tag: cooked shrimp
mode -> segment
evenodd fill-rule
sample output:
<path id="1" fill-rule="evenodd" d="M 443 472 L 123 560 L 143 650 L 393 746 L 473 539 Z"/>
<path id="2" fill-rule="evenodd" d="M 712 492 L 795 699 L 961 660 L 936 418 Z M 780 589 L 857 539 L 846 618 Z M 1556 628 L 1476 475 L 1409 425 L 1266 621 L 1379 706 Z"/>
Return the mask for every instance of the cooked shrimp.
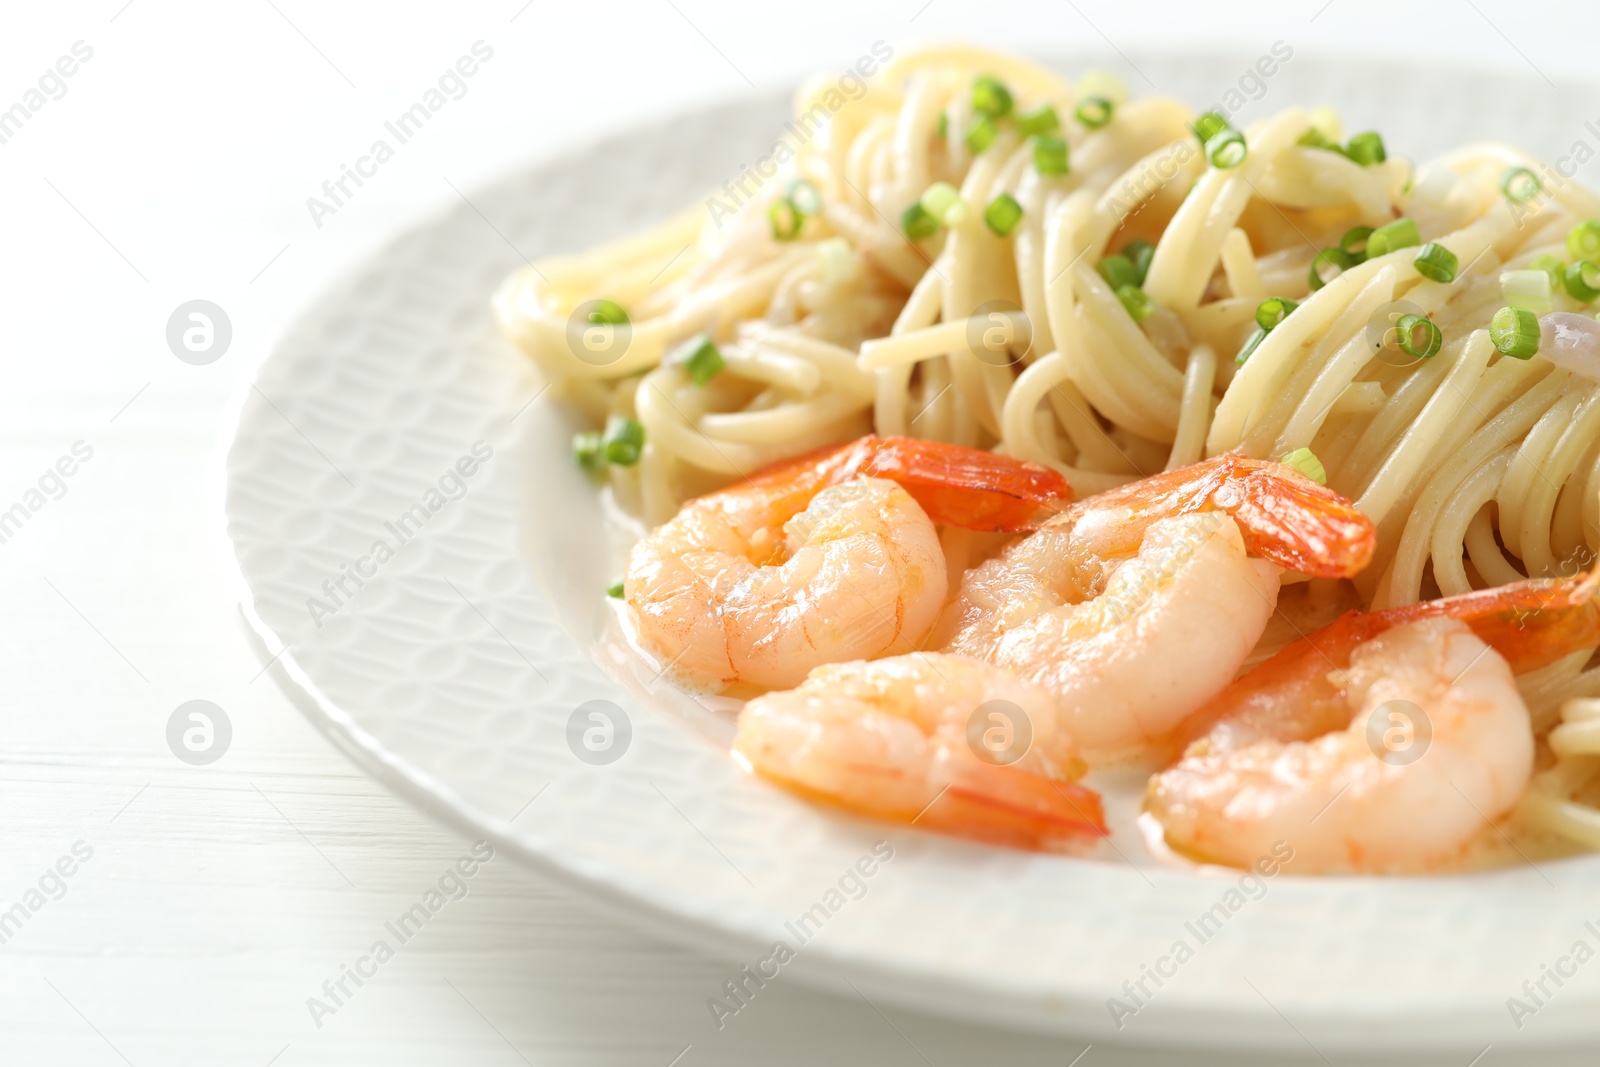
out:
<path id="1" fill-rule="evenodd" d="M 1533 738 L 1528 712 L 1513 682 L 1513 672 L 1531 671 L 1600 641 L 1600 571 L 1576 578 L 1529 581 L 1374 613 L 1351 612 L 1316 634 L 1291 644 L 1235 682 L 1194 718 L 1192 727 L 1205 731 L 1175 766 L 1151 780 L 1146 803 L 1174 847 L 1205 859 L 1247 867 L 1278 839 L 1294 846 L 1296 871 L 1421 869 L 1441 863 L 1517 802 L 1530 778 Z M 1412 762 L 1392 758 L 1384 733 L 1392 726 L 1414 745 L 1423 716 L 1431 726 L 1431 744 Z M 1395 701 L 1410 701 L 1422 714 Z"/>
<path id="2" fill-rule="evenodd" d="M 1529 782 L 1533 763 L 1533 737 L 1529 713 L 1506 661 L 1459 620 L 1437 617 L 1399 625 L 1355 647 L 1339 680 L 1338 698 L 1288 712 L 1279 723 L 1313 735 L 1307 739 L 1264 738 L 1240 745 L 1249 733 L 1223 730 L 1194 744 L 1177 765 L 1152 779 L 1146 803 L 1176 849 L 1206 860 L 1247 868 L 1281 841 L 1294 849 L 1293 869 L 1298 873 L 1424 871 L 1459 853 L 1477 833 L 1515 806 Z M 1413 761 L 1406 752 L 1426 743 Z"/>
<path id="3" fill-rule="evenodd" d="M 827 663 L 892 655 L 914 649 L 937 618 L 947 594 L 947 575 L 935 523 L 985 530 L 1026 530 L 1057 511 L 1071 493 L 1065 481 L 1048 469 L 988 452 L 907 438 L 871 438 L 777 465 L 737 485 L 692 501 L 633 548 L 624 594 L 639 619 L 639 641 L 663 660 L 676 681 L 695 689 L 721 689 L 738 682 L 767 689 L 798 685 L 811 668 Z"/>
<path id="4" fill-rule="evenodd" d="M 855 812 L 976 839 L 1038 849 L 1061 849 L 1106 833 L 1099 795 L 1073 782 L 1084 768 L 1047 692 L 991 665 L 952 655 L 917 653 L 870 662 L 855 662 L 819 667 L 795 690 L 765 694 L 747 703 L 740 715 L 734 749 L 755 771 L 803 795 L 825 799 Z M 992 744 L 984 733 L 1000 730 Z"/>
<path id="5" fill-rule="evenodd" d="M 1344 499 L 1284 466 L 1228 455 L 1085 499 L 967 575 L 937 629 L 936 643 L 950 652 L 984 658 L 1044 687 L 1057 697 L 1069 730 L 1095 765 L 1145 756 L 1233 679 L 1273 614 L 1282 564 L 1307 573 L 1331 576 L 1355 573 L 1371 556 L 1374 527 Z"/>

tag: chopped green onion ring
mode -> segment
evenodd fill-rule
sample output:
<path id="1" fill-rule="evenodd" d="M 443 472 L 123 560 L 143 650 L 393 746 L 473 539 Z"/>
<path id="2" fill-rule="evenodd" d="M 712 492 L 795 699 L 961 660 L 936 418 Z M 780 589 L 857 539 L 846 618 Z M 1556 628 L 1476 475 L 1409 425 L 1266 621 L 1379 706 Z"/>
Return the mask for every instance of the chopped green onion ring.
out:
<path id="1" fill-rule="evenodd" d="M 572 451 L 574 459 L 581 468 L 591 471 L 597 471 L 605 466 L 605 459 L 601 433 L 597 431 L 586 431 L 574 434 L 572 441 Z"/>
<path id="2" fill-rule="evenodd" d="M 1560 288 L 1564 283 L 1566 264 L 1552 255 L 1545 254 L 1538 257 L 1528 264 L 1528 269 L 1541 270 L 1551 277 L 1552 289 Z"/>
<path id="3" fill-rule="evenodd" d="M 1134 322 L 1141 323 L 1155 311 L 1156 306 L 1152 299 L 1139 287 L 1132 285 L 1123 285 L 1116 290 L 1116 295 Z"/>
<path id="4" fill-rule="evenodd" d="M 1376 229 L 1368 238 L 1366 258 L 1370 260 L 1401 249 L 1417 246 L 1421 243 L 1416 223 L 1408 217 L 1402 217 Z"/>
<path id="5" fill-rule="evenodd" d="M 1569 253 L 1575 259 L 1592 259 L 1600 261 L 1600 220 L 1590 219 L 1574 227 L 1568 234 L 1566 242 Z"/>
<path id="6" fill-rule="evenodd" d="M 1255 313 L 1255 319 L 1261 329 L 1269 332 L 1282 322 L 1299 305 L 1294 301 L 1273 296 L 1259 304 Z"/>
<path id="7" fill-rule="evenodd" d="M 588 318 L 591 323 L 606 325 L 623 325 L 628 324 L 630 320 L 626 311 L 616 302 L 603 298 L 596 301 L 594 308 L 590 311 Z"/>
<path id="8" fill-rule="evenodd" d="M 1339 248 L 1346 253 L 1356 258 L 1358 262 L 1364 259 L 1367 255 L 1369 239 L 1374 232 L 1373 227 L 1358 226 L 1350 229 L 1340 239 Z"/>
<path id="9" fill-rule="evenodd" d="M 1009 236 L 1023 216 L 1023 206 L 1009 193 L 1003 191 L 991 201 L 984 212 L 984 222 L 997 235 L 1002 237 Z"/>
<path id="10" fill-rule="evenodd" d="M 1400 348 L 1409 355 L 1421 359 L 1431 358 L 1442 348 L 1442 332 L 1438 326 L 1429 319 L 1420 315 L 1410 314 L 1402 316 L 1396 323 L 1397 341 Z M 1420 329 L 1421 339 L 1417 338 Z"/>
<path id="11" fill-rule="evenodd" d="M 1523 269 L 1503 272 L 1500 277 L 1502 295 L 1508 305 L 1526 309 L 1538 315 L 1553 309 L 1553 293 L 1550 275 L 1539 269 Z"/>
<path id="12" fill-rule="evenodd" d="M 784 198 L 774 202 L 769 206 L 768 214 L 773 240 L 781 242 L 793 241 L 798 238 L 804 224 L 804 216 L 790 199 Z"/>
<path id="13" fill-rule="evenodd" d="M 609 598 L 619 599 L 624 597 L 625 589 L 625 582 L 623 578 L 618 578 L 608 585 L 606 592 Z"/>
<path id="14" fill-rule="evenodd" d="M 1123 248 L 1121 254 L 1131 262 L 1136 272 L 1136 284 L 1142 287 L 1145 281 L 1156 248 L 1149 242 L 1141 238 L 1135 238 L 1127 243 Z"/>
<path id="15" fill-rule="evenodd" d="M 1325 467 L 1314 453 L 1308 448 L 1301 447 L 1293 450 L 1283 456 L 1279 462 L 1295 469 L 1305 476 L 1321 485 L 1327 485 L 1327 477 Z"/>
<path id="16" fill-rule="evenodd" d="M 1580 260 L 1565 269 L 1563 278 L 1565 289 L 1572 298 L 1583 303 L 1588 303 L 1600 295 L 1600 265 L 1591 260 Z"/>
<path id="17" fill-rule="evenodd" d="M 903 211 L 901 219 L 902 229 L 909 240 L 916 241 L 925 239 L 934 235 L 939 230 L 939 221 L 918 202 L 914 202 Z"/>
<path id="18" fill-rule="evenodd" d="M 1360 262 L 1355 256 L 1338 248 L 1325 248 L 1318 252 L 1311 264 L 1308 276 L 1308 281 L 1312 291 L 1317 291 L 1336 278 L 1338 274 L 1355 266 Z M 1324 278 L 1320 268 L 1328 266 L 1337 268 L 1337 272 L 1331 276 Z"/>
<path id="19" fill-rule="evenodd" d="M 1509 201 L 1520 204 L 1531 200 L 1541 191 L 1542 183 L 1533 171 L 1525 167 L 1513 167 L 1507 169 L 1501 179 L 1500 188 Z"/>
<path id="20" fill-rule="evenodd" d="M 612 416 L 608 421 L 602 441 L 606 460 L 619 466 L 629 466 L 638 462 L 645 440 L 644 427 L 634 419 Z"/>
<path id="21" fill-rule="evenodd" d="M 993 118 L 989 116 L 983 116 L 970 126 L 965 136 L 965 144 L 970 153 L 974 155 L 979 155 L 992 145 L 999 133 L 999 127 Z"/>
<path id="22" fill-rule="evenodd" d="M 810 180 L 802 178 L 793 182 L 788 189 L 787 198 L 797 213 L 804 217 L 812 217 L 820 214 L 822 207 L 821 194 Z"/>
<path id="23" fill-rule="evenodd" d="M 1385 162 L 1387 158 L 1386 149 L 1381 135 L 1376 132 L 1369 131 L 1351 136 L 1344 149 L 1344 154 L 1355 163 L 1364 166 L 1370 166 Z"/>
<path id="24" fill-rule="evenodd" d="M 1454 281 L 1459 267 L 1459 258 L 1447 248 L 1435 242 L 1430 242 L 1421 249 L 1413 264 L 1418 273 L 1436 282 L 1449 283 Z"/>
<path id="25" fill-rule="evenodd" d="M 977 79 L 974 83 L 972 93 L 972 106 L 976 113 L 997 118 L 1010 114 L 1014 103 L 1012 95 L 1005 85 L 993 76 L 985 75 Z"/>
<path id="26" fill-rule="evenodd" d="M 1213 110 L 1204 113 L 1197 117 L 1191 125 L 1191 129 L 1196 135 L 1202 146 L 1206 145 L 1212 137 L 1230 128 L 1228 120 L 1218 112 Z"/>
<path id="27" fill-rule="evenodd" d="M 1043 135 L 1034 138 L 1033 157 L 1035 167 L 1040 175 L 1050 177 L 1059 177 L 1068 174 L 1070 169 L 1070 157 L 1068 143 L 1058 135 Z"/>
<path id="28" fill-rule="evenodd" d="M 1237 130 L 1229 128 L 1219 132 L 1206 142 L 1205 150 L 1208 161 L 1217 169 L 1232 169 L 1243 163 L 1248 154 L 1248 150 L 1244 135 Z"/>
<path id="29" fill-rule="evenodd" d="M 1107 125 L 1113 118 L 1115 107 L 1113 101 L 1107 98 L 1095 96 L 1086 98 L 1076 109 L 1075 117 L 1080 124 L 1090 129 L 1098 129 Z"/>
<path id="30" fill-rule="evenodd" d="M 1490 335 L 1495 348 L 1504 355 L 1526 360 L 1538 352 L 1540 341 L 1540 328 L 1537 316 L 1532 311 L 1525 308 L 1506 306 L 1496 312 L 1491 322 Z"/>
<path id="31" fill-rule="evenodd" d="M 1015 119 L 1016 127 L 1020 135 L 1024 137 L 1057 133 L 1060 128 L 1059 117 L 1053 105 L 1046 103 L 1029 112 L 1018 114 Z"/>
<path id="32" fill-rule="evenodd" d="M 1137 267 L 1126 254 L 1112 254 L 1101 259 L 1097 265 L 1097 270 L 1114 291 L 1127 286 L 1139 287 L 1140 283 Z"/>
<path id="33" fill-rule="evenodd" d="M 668 362 L 683 366 L 696 386 L 703 387 L 725 367 L 725 361 L 718 347 L 707 334 L 701 333 L 690 338 L 675 350 L 668 358 Z"/>

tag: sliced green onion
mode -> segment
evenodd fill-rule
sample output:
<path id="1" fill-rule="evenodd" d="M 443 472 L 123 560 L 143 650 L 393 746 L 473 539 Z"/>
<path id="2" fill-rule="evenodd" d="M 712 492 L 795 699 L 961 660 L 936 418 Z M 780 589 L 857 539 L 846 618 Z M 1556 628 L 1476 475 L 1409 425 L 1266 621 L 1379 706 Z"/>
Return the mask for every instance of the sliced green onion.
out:
<path id="1" fill-rule="evenodd" d="M 1076 109 L 1075 117 L 1080 124 L 1090 129 L 1100 129 L 1112 120 L 1115 109 L 1113 101 L 1105 97 L 1096 96 L 1085 99 Z"/>
<path id="2" fill-rule="evenodd" d="M 984 212 L 984 221 L 993 232 L 1002 237 L 1009 236 L 1023 216 L 1023 206 L 1009 193 L 1003 191 L 991 201 Z"/>
<path id="3" fill-rule="evenodd" d="M 1131 259 L 1125 254 L 1114 254 L 1102 258 L 1097 265 L 1097 270 L 1114 291 L 1128 285 L 1138 287 L 1141 283 L 1137 268 Z"/>
<path id="4" fill-rule="evenodd" d="M 1129 94 L 1126 84 L 1118 77 L 1102 70 L 1090 69 L 1081 76 L 1075 88 L 1077 98 L 1101 97 L 1116 102 L 1127 102 Z"/>
<path id="5" fill-rule="evenodd" d="M 1139 287 L 1132 285 L 1123 285 L 1116 290 L 1116 295 L 1132 319 L 1137 323 L 1143 322 L 1155 311 L 1156 306 L 1152 299 Z"/>
<path id="6" fill-rule="evenodd" d="M 1566 291 L 1574 299 L 1587 304 L 1600 295 L 1600 265 L 1591 260 L 1581 260 L 1566 268 L 1563 279 Z"/>
<path id="7" fill-rule="evenodd" d="M 1296 302 L 1283 298 L 1273 297 L 1262 302 L 1256 309 L 1255 318 L 1260 328 L 1266 331 L 1270 331 L 1278 325 L 1298 306 Z"/>
<path id="8" fill-rule="evenodd" d="M 1214 136 L 1230 128 L 1228 120 L 1217 111 L 1209 111 L 1199 115 L 1191 125 L 1191 129 L 1196 135 L 1202 146 L 1206 145 Z"/>
<path id="9" fill-rule="evenodd" d="M 1219 132 L 1206 142 L 1205 149 L 1207 158 L 1213 167 L 1220 169 L 1231 169 L 1241 165 L 1249 152 L 1242 132 L 1229 128 Z"/>
<path id="10" fill-rule="evenodd" d="M 644 427 L 634 419 L 613 416 L 608 420 L 603 439 L 605 459 L 615 465 L 628 466 L 637 463 L 640 457 L 645 439 Z"/>
<path id="11" fill-rule="evenodd" d="M 932 236 L 938 231 L 940 223 L 920 202 L 914 202 L 903 211 L 901 219 L 903 230 L 907 238 L 913 241 L 922 240 Z"/>
<path id="12" fill-rule="evenodd" d="M 940 181 L 932 184 L 924 191 L 919 202 L 933 217 L 948 226 L 958 225 L 966 217 L 967 207 L 958 190 L 951 183 Z"/>
<path id="13" fill-rule="evenodd" d="M 586 431 L 575 434 L 572 439 L 572 452 L 574 459 L 580 467 L 590 471 L 599 471 L 605 464 L 602 436 L 598 431 Z"/>
<path id="14" fill-rule="evenodd" d="M 822 199 L 819 191 L 813 183 L 806 179 L 798 179 L 791 184 L 787 193 L 787 198 L 797 213 L 805 217 L 812 217 L 820 214 L 822 207 Z"/>
<path id="15" fill-rule="evenodd" d="M 1370 131 L 1351 136 L 1344 149 L 1344 154 L 1355 163 L 1364 166 L 1369 166 L 1384 162 L 1387 158 L 1385 146 L 1380 134 Z"/>
<path id="16" fill-rule="evenodd" d="M 1544 270 L 1524 269 L 1503 272 L 1499 277 L 1503 296 L 1507 304 L 1539 314 L 1550 311 L 1553 306 L 1551 278 Z"/>
<path id="17" fill-rule="evenodd" d="M 1236 364 L 1242 366 L 1256 349 L 1267 337 L 1268 331 L 1258 327 L 1248 338 L 1236 356 Z"/>
<path id="18" fill-rule="evenodd" d="M 1280 462 L 1295 469 L 1310 479 L 1321 485 L 1327 485 L 1327 476 L 1324 466 L 1315 454 L 1308 448 L 1301 447 L 1283 455 Z"/>
<path id="19" fill-rule="evenodd" d="M 1401 317 L 1396 321 L 1397 341 L 1400 348 L 1409 355 L 1421 359 L 1432 358 L 1442 347 L 1442 332 L 1438 326 L 1429 319 L 1421 315 L 1409 314 Z"/>
<path id="20" fill-rule="evenodd" d="M 1501 180 L 1500 187 L 1505 196 L 1514 203 L 1525 203 L 1537 195 L 1542 187 L 1541 181 L 1533 171 L 1524 167 L 1514 167 L 1506 170 Z"/>
<path id="21" fill-rule="evenodd" d="M 1355 256 L 1338 248 L 1325 248 L 1317 253 L 1311 264 L 1308 276 L 1309 285 L 1312 291 L 1317 291 L 1336 278 L 1338 274 L 1355 266 L 1360 262 Z M 1338 269 L 1332 275 L 1324 277 L 1322 267 L 1333 267 Z"/>
<path id="22" fill-rule="evenodd" d="M 1045 135 L 1034 138 L 1033 158 L 1036 170 L 1043 176 L 1059 177 L 1069 173 L 1070 168 L 1068 143 L 1062 138 L 1055 135 Z"/>
<path id="23" fill-rule="evenodd" d="M 1374 230 L 1368 239 L 1366 258 L 1372 260 L 1388 253 L 1420 244 L 1420 236 L 1415 222 L 1408 218 L 1402 217 Z"/>
<path id="24" fill-rule="evenodd" d="M 1057 133 L 1060 128 L 1059 117 L 1053 105 L 1046 103 L 1029 112 L 1018 114 L 1015 120 L 1017 130 L 1024 137 Z"/>
<path id="25" fill-rule="evenodd" d="M 783 242 L 791 241 L 798 238 L 804 223 L 804 217 L 791 200 L 785 198 L 776 201 L 767 209 L 773 240 Z"/>
<path id="26" fill-rule="evenodd" d="M 980 154 L 993 144 L 999 132 L 999 127 L 992 117 L 984 116 L 977 120 L 968 130 L 965 136 L 965 145 L 971 154 L 976 155 Z"/>
<path id="27" fill-rule="evenodd" d="M 1600 220 L 1591 219 L 1577 225 L 1568 234 L 1566 244 L 1570 255 L 1575 259 L 1593 259 L 1600 260 Z"/>
<path id="28" fill-rule="evenodd" d="M 588 316 L 589 322 L 597 324 L 620 325 L 628 324 L 630 320 L 627 312 L 618 304 L 608 299 L 598 299 Z"/>
<path id="29" fill-rule="evenodd" d="M 940 140 L 946 140 L 948 137 L 948 115 L 942 111 L 939 115 L 936 127 L 936 137 Z"/>
<path id="30" fill-rule="evenodd" d="M 1327 137 L 1317 126 L 1312 126 L 1298 139 L 1297 144 L 1301 146 L 1315 148 L 1337 152 L 1342 152 L 1341 146 Z"/>
<path id="31" fill-rule="evenodd" d="M 1437 243 L 1431 242 L 1422 247 L 1420 252 L 1413 262 L 1418 273 L 1436 282 L 1447 283 L 1453 282 L 1459 268 L 1459 258 L 1447 248 Z"/>
<path id="32" fill-rule="evenodd" d="M 1540 329 L 1537 316 L 1528 308 L 1507 306 L 1496 312 L 1491 322 L 1490 335 L 1495 348 L 1504 355 L 1520 359 L 1528 359 L 1538 352 L 1540 341 Z"/>
<path id="33" fill-rule="evenodd" d="M 725 361 L 718 347 L 707 334 L 702 333 L 690 338 L 668 357 L 668 362 L 682 365 L 695 385 L 703 387 L 725 367 Z"/>
<path id="34" fill-rule="evenodd" d="M 975 81 L 972 92 L 972 104 L 974 111 L 980 114 L 998 118 L 1009 114 L 1013 107 L 1013 96 L 1004 84 L 992 76 L 984 75 Z"/>
<path id="35" fill-rule="evenodd" d="M 1124 246 L 1121 254 L 1131 262 L 1136 272 L 1136 284 L 1142 287 L 1145 281 L 1155 250 L 1154 246 L 1149 242 L 1141 238 L 1135 238 Z"/>
<path id="36" fill-rule="evenodd" d="M 1546 254 L 1538 257 L 1528 265 L 1528 269 L 1542 270 L 1550 276 L 1553 289 L 1563 285 L 1566 267 L 1565 263 L 1553 256 Z"/>
<path id="37" fill-rule="evenodd" d="M 625 586 L 624 579 L 618 578 L 608 585 L 606 592 L 608 597 L 619 599 L 624 596 Z"/>
<path id="38" fill-rule="evenodd" d="M 1346 253 L 1356 258 L 1358 262 L 1366 257 L 1368 249 L 1368 242 L 1374 232 L 1374 228 L 1363 226 L 1357 226 L 1347 231 L 1340 239 L 1339 248 Z"/>

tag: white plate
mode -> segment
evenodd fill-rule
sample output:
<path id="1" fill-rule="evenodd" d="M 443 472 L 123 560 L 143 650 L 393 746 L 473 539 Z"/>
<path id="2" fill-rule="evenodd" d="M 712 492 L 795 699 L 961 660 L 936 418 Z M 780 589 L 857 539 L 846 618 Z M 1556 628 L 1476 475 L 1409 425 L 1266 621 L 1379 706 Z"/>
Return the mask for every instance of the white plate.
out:
<path id="1" fill-rule="evenodd" d="M 567 882 L 651 930 L 755 967 L 780 938 L 797 951 L 778 973 L 925 1010 L 1105 1040 L 1296 1048 L 1521 1046 L 1600 1037 L 1600 963 L 1589 964 L 1518 1030 L 1506 1001 L 1581 938 L 1600 948 L 1583 921 L 1600 919 L 1600 857 L 1468 876 L 1416 880 L 1272 879 L 1203 943 L 1188 927 L 1238 883 L 1152 865 L 1063 859 L 982 847 L 835 815 L 743 775 L 726 755 L 727 724 L 605 650 L 611 617 L 601 591 L 620 568 L 594 491 L 568 460 L 569 419 L 539 399 L 525 361 L 495 335 L 486 307 L 491 289 L 524 258 L 582 249 L 690 204 L 766 150 L 785 115 L 781 97 L 684 116 L 520 173 L 407 234 L 315 305 L 277 345 L 241 396 L 226 465 L 226 518 L 244 614 L 307 715 L 362 767 L 428 812 Z M 1298 103 L 1339 105 L 1354 129 L 1381 128 L 1392 150 L 1419 158 L 1483 135 L 1510 138 L 1554 158 L 1584 138 L 1584 92 L 1560 94 L 1521 74 L 1335 67 L 1297 56 L 1274 74 L 1256 111 Z M 1203 104 L 1240 85 L 1255 56 L 1232 59 L 1136 59 L 1160 90 Z M 611 765 L 580 762 L 568 740 L 574 711 L 593 699 L 624 707 L 632 742 Z M 389 524 L 420 503 L 427 521 L 389 562 L 358 564 L 372 576 L 328 617 L 313 621 L 309 603 L 379 542 L 400 543 Z M 1183 939 L 1195 951 L 1119 1029 L 1106 1003 Z M 855 900 L 829 890 L 881 839 L 894 849 Z M 480 440 L 494 450 L 454 499 L 427 493 Z M 827 919 L 805 945 L 788 926 L 820 902 Z"/>

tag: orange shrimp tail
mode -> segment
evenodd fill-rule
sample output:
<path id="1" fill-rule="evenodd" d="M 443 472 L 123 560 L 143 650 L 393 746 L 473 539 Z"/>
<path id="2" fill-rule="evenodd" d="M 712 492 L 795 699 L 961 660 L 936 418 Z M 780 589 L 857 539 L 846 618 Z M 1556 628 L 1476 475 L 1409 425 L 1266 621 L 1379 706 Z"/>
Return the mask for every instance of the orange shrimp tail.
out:
<path id="1" fill-rule="evenodd" d="M 1480 638 L 1506 658 L 1515 674 L 1535 670 L 1582 649 L 1600 644 L 1600 564 L 1593 570 L 1575 577 L 1529 580 L 1377 612 L 1373 617 L 1382 620 L 1382 629 L 1423 618 L 1446 616 L 1466 622 Z"/>
<path id="2" fill-rule="evenodd" d="M 940 755 L 952 777 L 951 784 L 913 823 L 918 826 L 971 839 L 1042 851 L 1067 843 L 1081 842 L 1108 835 L 1101 798 L 1096 792 L 1077 783 L 1049 778 L 1013 767 L 987 764 L 961 750 L 945 749 Z"/>
<path id="3" fill-rule="evenodd" d="M 1038 528 L 1073 499 L 1070 486 L 1060 474 L 1044 466 L 984 450 L 912 438 L 869 435 L 848 444 L 830 447 L 769 466 L 751 476 L 750 482 L 763 487 L 791 487 L 797 501 L 807 500 L 821 489 L 859 477 L 875 477 L 894 481 L 907 491 L 935 523 L 982 531 L 1022 532 Z"/>
<path id="4" fill-rule="evenodd" d="M 1189 466 L 1167 471 L 1094 496 L 1096 506 L 1124 506 L 1150 520 L 1201 511 L 1222 511 L 1236 519 L 1248 552 L 1293 570 L 1316 577 L 1350 577 L 1370 563 L 1376 544 L 1376 526 L 1343 497 L 1282 464 L 1228 453 Z"/>
<path id="5" fill-rule="evenodd" d="M 1226 482 L 1215 495 L 1219 503 L 1237 493 L 1238 503 L 1228 509 L 1239 525 L 1247 551 L 1292 570 L 1318 577 L 1347 577 L 1362 571 L 1372 559 L 1376 544 L 1376 530 L 1372 521 L 1342 496 L 1278 463 L 1255 466 L 1253 462 L 1235 456 Z"/>

